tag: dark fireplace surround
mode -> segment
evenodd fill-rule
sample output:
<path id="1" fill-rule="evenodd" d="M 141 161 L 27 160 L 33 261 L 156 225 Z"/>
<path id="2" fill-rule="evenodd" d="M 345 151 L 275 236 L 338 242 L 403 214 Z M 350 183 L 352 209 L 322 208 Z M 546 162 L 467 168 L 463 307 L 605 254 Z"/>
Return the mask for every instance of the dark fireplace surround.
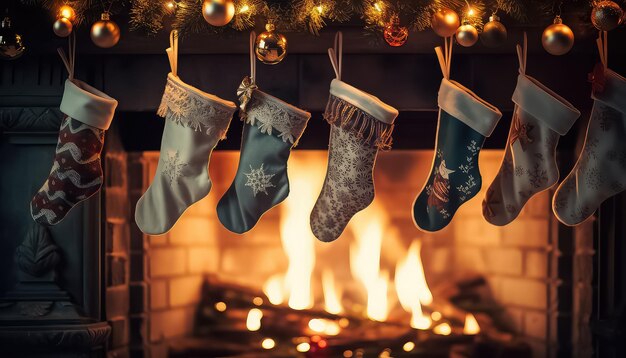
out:
<path id="1" fill-rule="evenodd" d="M 168 69 L 163 49 L 167 41 L 161 36 L 134 50 L 130 45 L 103 55 L 83 41 L 79 42 L 78 77 L 118 99 L 120 104 L 102 156 L 106 179 L 101 192 L 76 208 L 61 225 L 48 229 L 36 226 L 30 218 L 27 203 L 46 177 L 52 161 L 61 114 L 58 108 L 65 74 L 60 60 L 49 51 L 29 54 L 17 61 L 0 63 L 0 167 L 2 171 L 0 190 L 0 267 L 0 344 L 10 355 L 23 356 L 47 353 L 57 356 L 164 357 L 179 338 L 193 335 L 193 325 L 172 331 L 157 328 L 178 316 L 193 316 L 196 300 L 172 305 L 172 287 L 185 288 L 190 279 L 183 275 L 172 277 L 159 274 L 156 257 L 170 248 L 172 239 L 144 236 L 133 222 L 134 205 L 151 180 L 156 162 L 163 122 L 155 116 Z M 538 327 L 546 331 L 538 348 L 533 347 L 536 356 L 620 356 L 624 327 L 624 242 L 624 194 L 606 202 L 593 219 L 574 229 L 558 224 L 549 213 L 549 200 L 538 210 L 546 221 L 547 244 L 539 250 L 546 259 L 547 274 L 544 278 L 546 301 L 540 326 L 532 326 L 532 315 L 520 310 L 521 336 Z M 377 95 L 400 110 L 393 154 L 433 149 L 436 124 L 436 93 L 440 79 L 432 48 L 437 39 L 422 33 L 420 44 L 396 55 L 361 47 L 351 49 L 351 38 L 357 43 L 357 30 L 347 31 L 346 80 Z M 293 35 L 294 48 L 280 67 L 261 66 L 258 80 L 268 92 L 313 112 L 313 117 L 297 151 L 320 150 L 327 146 L 328 129 L 320 114 L 326 102 L 331 72 L 324 46 L 331 43 L 332 34 L 330 30 L 319 38 Z M 576 105 L 584 114 L 574 130 L 561 140 L 559 156 L 562 173 L 567 173 L 576 157 L 591 104 L 586 76 L 596 60 L 592 34 L 580 39 L 583 48 L 565 58 L 549 57 L 532 41 L 528 71 Z M 453 61 L 452 76 L 501 109 L 505 114 L 493 137 L 488 139 L 486 149 L 502 149 L 510 121 L 517 66 L 512 42 L 493 53 L 458 50 Z M 235 101 L 234 90 L 248 67 L 244 46 L 230 46 L 223 41 L 207 50 L 197 39 L 189 41 L 190 54 L 182 43 L 181 77 L 204 90 Z M 236 154 L 221 151 L 238 150 L 241 124 L 234 118 L 227 140 L 218 145 L 217 156 L 233 159 Z M 613 48 L 615 71 L 625 73 L 624 49 Z M 189 252 L 209 253 L 208 248 L 190 246 Z M 167 293 L 166 303 L 158 303 L 160 289 Z M 510 38 L 521 39 L 520 29 L 513 29 Z M 212 267 L 197 271 L 202 274 L 216 270 Z M 538 38 L 536 28 L 530 38 Z M 130 36 L 135 43 L 145 43 Z"/>

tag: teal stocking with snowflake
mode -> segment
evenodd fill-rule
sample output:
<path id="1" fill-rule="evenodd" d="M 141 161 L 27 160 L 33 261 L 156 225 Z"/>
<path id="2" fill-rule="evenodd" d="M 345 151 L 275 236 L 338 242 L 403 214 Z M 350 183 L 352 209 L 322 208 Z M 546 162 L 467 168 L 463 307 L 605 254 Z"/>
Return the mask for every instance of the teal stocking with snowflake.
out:
<path id="1" fill-rule="evenodd" d="M 253 32 L 250 37 L 251 53 L 251 76 L 244 79 L 238 90 L 240 102 L 240 117 L 244 124 L 238 169 L 233 183 L 218 203 L 217 212 L 220 222 L 230 231 L 241 234 L 253 228 L 265 212 L 282 202 L 289 195 L 289 182 L 287 174 L 287 161 L 293 148 L 305 129 L 311 114 L 259 90 L 254 82 L 255 62 L 252 48 L 255 37 Z"/>
<path id="2" fill-rule="evenodd" d="M 480 98 L 471 91 L 460 84 L 448 79 L 449 69 L 448 62 L 438 48 L 437 50 L 444 76 L 438 95 L 439 117 L 433 165 L 430 177 L 416 199 L 413 206 L 413 217 L 419 229 L 430 232 L 440 230 L 448 225 L 459 207 L 477 194 L 481 188 L 482 180 L 478 165 L 478 156 L 485 140 L 492 132 L 501 116 L 500 111 Z"/>

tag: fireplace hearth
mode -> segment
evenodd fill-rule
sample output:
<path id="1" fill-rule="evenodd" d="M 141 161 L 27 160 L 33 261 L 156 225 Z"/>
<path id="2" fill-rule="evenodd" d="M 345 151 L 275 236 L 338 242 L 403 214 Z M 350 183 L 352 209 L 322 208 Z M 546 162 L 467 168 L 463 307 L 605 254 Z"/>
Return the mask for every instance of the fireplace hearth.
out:
<path id="1" fill-rule="evenodd" d="M 487 224 L 480 215 L 483 191 L 461 208 L 450 227 L 436 233 L 418 232 L 407 213 L 429 168 L 432 152 L 424 150 L 383 152 L 375 173 L 376 197 L 371 206 L 355 217 L 339 240 L 331 244 L 318 242 L 309 230 L 308 215 L 322 186 L 327 158 L 327 151 L 294 151 L 289 166 L 291 193 L 285 202 L 268 212 L 254 229 L 243 236 L 228 232 L 218 222 L 214 207 L 235 174 L 238 152 L 215 151 L 209 170 L 214 186 L 208 197 L 191 207 L 167 235 L 148 236 L 135 229 L 130 232 L 131 250 L 131 303 L 141 298 L 135 314 L 141 347 L 159 355 L 178 357 L 224 356 L 290 356 L 333 357 L 337 356 L 512 357 L 550 356 L 558 350 L 560 310 L 567 309 L 566 287 L 572 288 L 565 275 L 559 271 L 560 245 L 555 221 L 550 214 L 549 191 L 534 197 L 514 223 L 502 228 Z M 130 208 L 147 187 L 158 164 L 158 152 L 128 153 Z M 486 150 L 479 158 L 484 181 L 489 182 L 496 174 L 502 155 L 500 150 Z M 108 201 L 119 201 L 120 192 Z"/>

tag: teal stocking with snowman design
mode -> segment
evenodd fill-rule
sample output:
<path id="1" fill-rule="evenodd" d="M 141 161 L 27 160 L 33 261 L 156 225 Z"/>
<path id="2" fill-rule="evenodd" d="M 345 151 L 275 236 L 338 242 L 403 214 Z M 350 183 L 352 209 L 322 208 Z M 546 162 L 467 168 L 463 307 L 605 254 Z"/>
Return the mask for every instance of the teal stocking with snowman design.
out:
<path id="1" fill-rule="evenodd" d="M 413 217 L 418 229 L 431 232 L 441 230 L 449 224 L 459 207 L 477 194 L 481 188 L 482 180 L 478 165 L 478 156 L 486 137 L 490 136 L 501 116 L 500 111 L 457 82 L 449 80 L 451 45 L 446 41 L 445 55 L 439 46 L 436 50 L 444 77 L 438 93 L 439 117 L 432 172 L 424 187 L 415 200 L 413 207 Z"/>

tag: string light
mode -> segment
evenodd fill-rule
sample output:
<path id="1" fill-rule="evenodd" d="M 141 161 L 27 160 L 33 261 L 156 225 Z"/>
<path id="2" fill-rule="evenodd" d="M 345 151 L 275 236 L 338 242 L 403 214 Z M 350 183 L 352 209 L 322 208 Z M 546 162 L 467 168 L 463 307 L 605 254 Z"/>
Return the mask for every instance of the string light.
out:
<path id="1" fill-rule="evenodd" d="M 323 11 L 324 9 L 322 4 L 319 5 L 315 7 L 315 8 L 320 15 L 324 14 L 323 13 Z"/>
<path id="2" fill-rule="evenodd" d="M 381 2 L 376 2 L 374 5 L 375 10 L 380 13 L 382 13 L 383 10 L 383 6 Z"/>
<path id="3" fill-rule="evenodd" d="M 241 6 L 238 12 L 238 13 L 242 14 L 248 12 L 250 9 L 249 5 L 245 4 Z"/>
<path id="4" fill-rule="evenodd" d="M 73 21 L 75 20 L 76 13 L 74 9 L 69 5 L 67 4 L 63 4 L 59 9 L 59 17 L 63 18 L 67 18 L 68 20 Z"/>

